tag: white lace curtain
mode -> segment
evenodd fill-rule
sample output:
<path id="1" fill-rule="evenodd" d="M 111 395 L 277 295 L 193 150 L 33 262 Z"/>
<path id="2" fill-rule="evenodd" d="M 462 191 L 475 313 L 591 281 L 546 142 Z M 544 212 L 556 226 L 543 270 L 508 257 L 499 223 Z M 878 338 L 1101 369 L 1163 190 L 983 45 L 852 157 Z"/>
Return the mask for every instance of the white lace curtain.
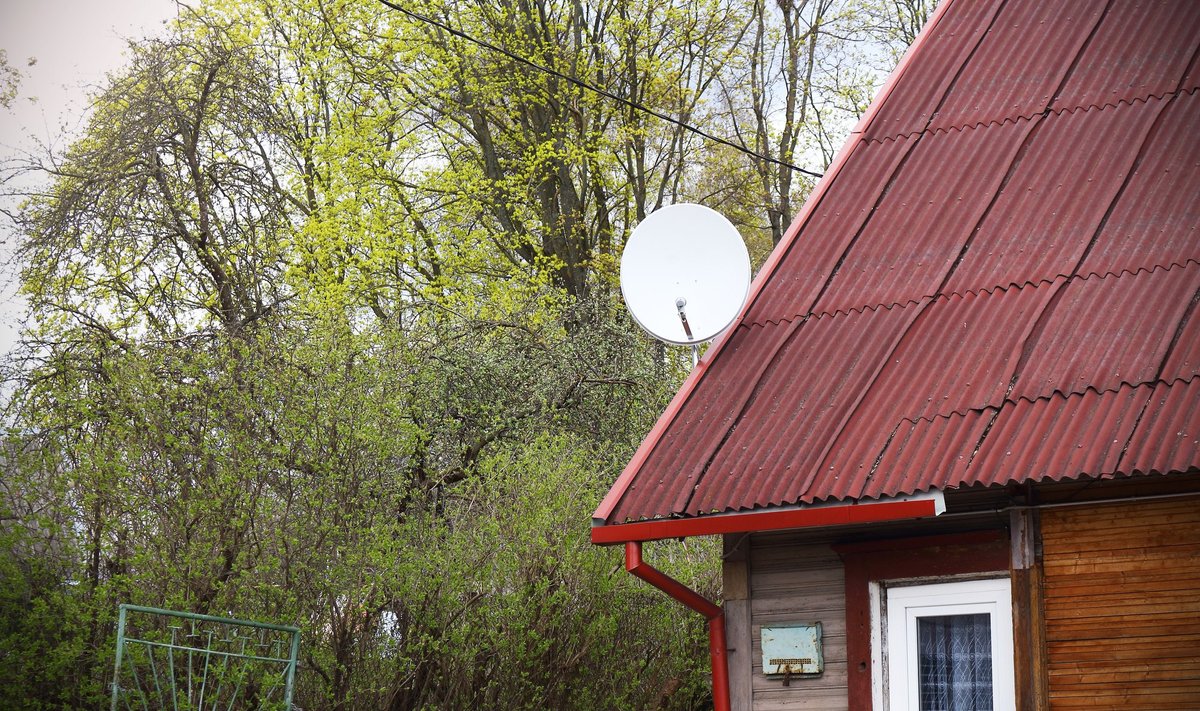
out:
<path id="1" fill-rule="evenodd" d="M 989 614 L 979 614 L 921 617 L 917 619 L 919 661 L 920 711 L 989 711 L 993 708 L 992 691 L 991 629 Z"/>

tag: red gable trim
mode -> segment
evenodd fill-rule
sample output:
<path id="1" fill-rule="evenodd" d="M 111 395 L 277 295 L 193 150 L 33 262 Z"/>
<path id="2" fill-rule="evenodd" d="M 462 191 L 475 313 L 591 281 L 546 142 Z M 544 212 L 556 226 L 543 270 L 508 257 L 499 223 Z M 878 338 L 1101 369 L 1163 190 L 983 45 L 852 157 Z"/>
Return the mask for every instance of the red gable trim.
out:
<path id="1" fill-rule="evenodd" d="M 944 510 L 939 496 L 924 498 L 882 502 L 774 510 L 684 518 L 651 520 L 615 525 L 599 525 L 592 528 L 591 543 L 603 545 L 695 536 L 834 526 L 934 517 Z"/>
<path id="2" fill-rule="evenodd" d="M 878 114 L 882 106 L 891 94 L 901 78 L 906 72 L 913 58 L 917 54 L 927 38 L 941 21 L 950 6 L 954 4 L 954 0 L 945 0 L 939 4 L 921 29 L 918 35 L 902 57 L 857 124 L 853 129 L 849 140 L 853 140 L 858 136 L 865 133 Z"/>
<path id="3" fill-rule="evenodd" d="M 753 282 L 745 305 L 731 328 L 716 341 L 685 380 L 680 389 L 655 424 L 593 514 L 593 520 L 607 521 L 638 472 L 693 391 L 713 360 L 722 352 L 731 335 L 742 323 L 746 314 L 788 250 L 795 237 L 822 200 L 828 188 L 860 143 L 859 138 L 873 120 L 925 40 L 932 32 L 954 0 L 945 0 L 934 12 L 851 133 L 841 150 L 812 191 L 780 242 L 770 254 Z M 652 540 L 653 538 L 625 538 L 606 542 L 613 543 L 640 540 Z M 677 534 L 659 537 L 664 538 L 695 534 Z M 599 542 L 594 531 L 593 542 Z"/>

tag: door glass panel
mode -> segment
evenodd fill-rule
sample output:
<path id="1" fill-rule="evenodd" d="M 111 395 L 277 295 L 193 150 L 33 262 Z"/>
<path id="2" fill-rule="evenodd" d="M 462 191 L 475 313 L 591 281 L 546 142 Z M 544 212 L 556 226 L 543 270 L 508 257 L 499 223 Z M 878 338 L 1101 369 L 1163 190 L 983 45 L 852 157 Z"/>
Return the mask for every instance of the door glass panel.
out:
<path id="1" fill-rule="evenodd" d="M 916 618 L 919 665 L 918 675 L 920 707 L 921 711 L 989 711 L 993 710 L 992 695 L 992 647 L 990 614 L 983 613 L 920 617 Z"/>
<path id="2" fill-rule="evenodd" d="M 939 583 L 891 586 L 881 591 L 886 595 L 875 637 L 883 653 L 874 658 L 873 679 L 877 681 L 877 707 L 894 711 L 918 711 L 929 709 L 956 711 L 1016 711 L 1012 631 L 1011 584 L 1007 577 Z"/>

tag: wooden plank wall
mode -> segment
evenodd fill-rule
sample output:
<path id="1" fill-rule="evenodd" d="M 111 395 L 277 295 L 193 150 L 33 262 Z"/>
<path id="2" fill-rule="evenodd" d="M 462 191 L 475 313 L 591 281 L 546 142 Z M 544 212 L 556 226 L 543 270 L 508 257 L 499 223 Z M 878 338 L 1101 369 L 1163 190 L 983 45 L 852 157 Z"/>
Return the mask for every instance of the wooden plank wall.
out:
<path id="1" fill-rule="evenodd" d="M 750 612 L 753 658 L 751 685 L 754 711 L 847 711 L 847 680 L 845 586 L 842 562 L 828 545 L 801 544 L 793 537 L 783 534 L 763 534 L 751 537 L 749 551 Z M 824 675 L 814 679 L 792 679 L 789 686 L 784 686 L 781 678 L 767 678 L 762 674 L 760 632 L 762 625 L 821 622 L 823 630 Z"/>
<path id="2" fill-rule="evenodd" d="M 1200 709 L 1200 496 L 1143 502 L 1044 509 L 1042 513 L 1045 625 L 1051 709 Z"/>

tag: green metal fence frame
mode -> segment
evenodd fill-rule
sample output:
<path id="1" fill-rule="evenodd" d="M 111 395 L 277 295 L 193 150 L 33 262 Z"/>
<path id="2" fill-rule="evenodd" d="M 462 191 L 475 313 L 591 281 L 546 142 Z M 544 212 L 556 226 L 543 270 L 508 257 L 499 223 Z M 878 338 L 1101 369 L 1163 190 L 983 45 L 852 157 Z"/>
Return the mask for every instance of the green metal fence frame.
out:
<path id="1" fill-rule="evenodd" d="M 291 709 L 301 630 L 297 627 L 271 624 L 251 621 L 126 604 L 120 604 L 115 664 L 112 685 L 111 711 L 117 711 L 119 698 L 121 665 L 126 643 L 141 644 L 151 647 L 166 647 L 172 650 L 181 650 L 209 655 L 243 658 L 275 663 L 287 663 L 284 695 L 285 709 Z M 289 658 L 240 654 L 132 638 L 125 637 L 127 612 L 147 613 L 190 620 L 194 622 L 210 622 L 227 625 L 248 627 L 285 633 L 291 636 Z"/>

